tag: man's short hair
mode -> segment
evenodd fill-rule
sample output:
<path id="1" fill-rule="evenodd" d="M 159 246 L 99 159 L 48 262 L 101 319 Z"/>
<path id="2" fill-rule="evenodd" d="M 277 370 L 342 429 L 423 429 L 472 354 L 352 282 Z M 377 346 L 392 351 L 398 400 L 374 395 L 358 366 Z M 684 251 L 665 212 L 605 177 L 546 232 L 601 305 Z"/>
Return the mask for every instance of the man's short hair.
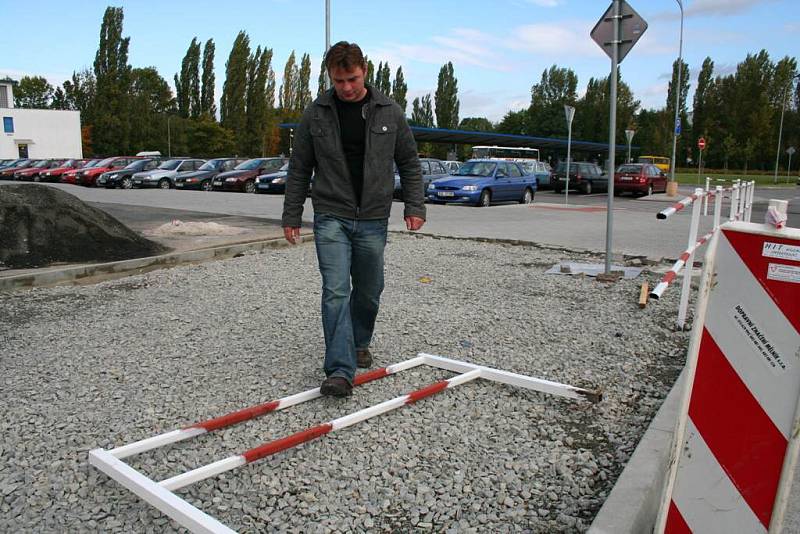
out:
<path id="1" fill-rule="evenodd" d="M 361 49 L 357 44 L 344 41 L 340 41 L 333 45 L 331 47 L 326 54 L 324 62 L 327 70 L 329 71 L 335 68 L 342 68 L 348 71 L 356 67 L 360 67 L 366 70 L 366 62 Z"/>

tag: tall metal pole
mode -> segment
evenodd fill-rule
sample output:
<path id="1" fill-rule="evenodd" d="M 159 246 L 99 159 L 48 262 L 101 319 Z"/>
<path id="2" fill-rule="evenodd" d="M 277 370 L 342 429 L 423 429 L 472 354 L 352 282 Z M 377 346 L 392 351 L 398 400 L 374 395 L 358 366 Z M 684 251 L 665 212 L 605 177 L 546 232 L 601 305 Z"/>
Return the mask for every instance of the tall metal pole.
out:
<path id="1" fill-rule="evenodd" d="M 784 115 L 786 103 L 786 99 L 789 87 L 793 85 L 794 80 L 800 76 L 800 74 L 792 76 L 789 82 L 785 88 L 784 93 L 782 100 L 781 117 L 780 121 L 778 142 L 777 146 L 774 173 L 774 183 L 777 184 L 777 174 L 779 163 L 780 153 L 782 138 L 782 128 L 784 119 Z"/>
<path id="2" fill-rule="evenodd" d="M 617 86 L 618 64 L 620 37 L 620 0 L 613 0 L 613 24 L 612 55 L 610 82 L 610 107 L 609 130 L 609 152 L 607 172 L 608 177 L 607 196 L 607 220 L 606 243 L 605 273 L 609 275 L 611 268 L 613 228 L 613 203 L 615 159 L 616 119 L 617 97 Z"/>
<path id="3" fill-rule="evenodd" d="M 790 174 L 791 162 L 792 156 L 794 152 L 794 148 L 790 147 L 787 151 L 789 158 L 788 157 L 787 170 L 787 183 L 789 183 L 790 179 Z"/>
<path id="4" fill-rule="evenodd" d="M 681 0 L 676 0 L 679 6 L 681 15 L 680 24 L 679 53 L 677 67 L 677 85 L 673 89 L 675 92 L 675 110 L 673 126 L 673 136 L 670 181 L 675 182 L 676 153 L 677 143 L 677 127 L 679 118 L 682 77 L 682 45 L 684 18 L 683 8 Z"/>
<path id="5" fill-rule="evenodd" d="M 564 106 L 565 114 L 568 126 L 568 147 L 566 171 L 565 204 L 566 206 L 568 203 L 569 179 L 571 155 L 571 129 L 575 111 L 574 107 L 565 104 Z"/>
<path id="6" fill-rule="evenodd" d="M 170 122 L 171 116 L 168 115 L 167 121 L 168 131 L 168 157 L 171 158 L 171 137 Z"/>
<path id="7" fill-rule="evenodd" d="M 628 146 L 626 163 L 631 163 L 631 148 L 632 140 L 635 134 L 635 130 L 631 129 L 626 129 L 625 131 L 627 143 Z"/>
<path id="8" fill-rule="evenodd" d="M 330 37 L 330 0 L 325 0 L 325 25 L 326 23 L 325 32 L 325 53 L 326 55 L 331 46 Z M 323 77 L 324 81 L 324 85 L 326 90 L 330 88 L 329 76 L 326 75 Z"/>

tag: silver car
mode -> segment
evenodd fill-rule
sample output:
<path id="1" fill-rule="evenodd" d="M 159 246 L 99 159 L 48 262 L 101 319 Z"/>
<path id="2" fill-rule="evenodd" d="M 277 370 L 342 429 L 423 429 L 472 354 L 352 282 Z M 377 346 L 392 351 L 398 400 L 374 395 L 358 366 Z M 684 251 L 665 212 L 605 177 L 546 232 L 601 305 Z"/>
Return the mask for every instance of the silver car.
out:
<path id="1" fill-rule="evenodd" d="M 163 162 L 155 169 L 148 171 L 141 172 L 133 174 L 133 187 L 137 188 L 150 187 L 158 187 L 162 189 L 167 189 L 174 188 L 174 179 L 179 172 L 192 171 L 198 170 L 205 162 L 205 160 L 188 158 L 175 158 Z"/>

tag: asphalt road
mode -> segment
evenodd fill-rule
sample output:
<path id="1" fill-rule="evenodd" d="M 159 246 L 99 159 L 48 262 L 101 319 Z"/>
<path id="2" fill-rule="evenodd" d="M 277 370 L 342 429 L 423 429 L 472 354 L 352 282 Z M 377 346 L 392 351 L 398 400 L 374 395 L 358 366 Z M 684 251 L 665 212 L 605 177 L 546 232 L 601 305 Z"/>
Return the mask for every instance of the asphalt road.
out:
<path id="1" fill-rule="evenodd" d="M 606 248 L 607 198 L 605 194 L 582 195 L 571 192 L 566 206 L 564 196 L 548 191 L 539 191 L 532 206 L 509 203 L 483 208 L 452 205 L 428 205 L 428 219 L 423 232 L 446 236 L 516 239 L 563 247 L 603 252 Z M 196 219 L 215 215 L 234 216 L 246 218 L 281 220 L 283 195 L 256 195 L 252 194 L 148 189 L 144 190 L 109 190 L 61 184 L 46 184 L 52 187 L 57 187 L 118 216 L 122 220 L 138 221 L 137 228 L 151 217 L 162 221 L 184 217 Z M 693 191 L 693 186 L 683 186 L 677 198 L 658 201 L 632 198 L 628 196 L 614 198 L 612 252 L 659 258 L 677 258 L 687 245 L 691 209 L 686 209 L 665 220 L 656 220 L 656 213 Z M 770 197 L 790 200 L 789 226 L 800 226 L 800 187 L 772 189 L 766 188 L 756 189 L 752 221 L 761 221 Z M 389 229 L 404 230 L 402 202 L 394 202 Z M 701 219 L 701 233 L 710 230 L 713 220 L 710 215 Z M 304 222 L 312 222 L 313 212 L 308 199 L 304 213 Z M 723 214 L 728 215 L 729 209 L 724 205 Z M 0 182 L 1 186 L 12 182 Z"/>

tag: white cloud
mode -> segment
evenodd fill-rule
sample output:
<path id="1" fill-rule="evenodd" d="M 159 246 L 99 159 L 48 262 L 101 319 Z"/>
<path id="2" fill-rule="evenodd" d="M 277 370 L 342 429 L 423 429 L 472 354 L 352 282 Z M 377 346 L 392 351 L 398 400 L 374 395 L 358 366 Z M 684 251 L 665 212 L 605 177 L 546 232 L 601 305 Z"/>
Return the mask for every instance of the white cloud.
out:
<path id="1" fill-rule="evenodd" d="M 556 7 L 564 2 L 561 0 L 527 0 L 528 2 L 541 7 Z"/>
<path id="2" fill-rule="evenodd" d="M 563 21 L 557 24 L 547 23 L 518 26 L 511 31 L 511 36 L 503 43 L 507 48 L 535 54 L 556 54 L 560 57 L 577 56 L 603 57 L 604 53 L 589 37 L 589 33 L 594 23 L 567 21 Z"/>
<path id="3" fill-rule="evenodd" d="M 761 4 L 768 4 L 777 2 L 777 0 L 694 0 L 689 3 L 684 0 L 684 16 L 687 18 L 701 16 L 707 17 L 740 15 L 756 7 Z M 654 20 L 659 20 L 680 19 L 680 11 L 677 5 L 674 10 L 666 11 L 660 13 L 654 16 Z"/>

